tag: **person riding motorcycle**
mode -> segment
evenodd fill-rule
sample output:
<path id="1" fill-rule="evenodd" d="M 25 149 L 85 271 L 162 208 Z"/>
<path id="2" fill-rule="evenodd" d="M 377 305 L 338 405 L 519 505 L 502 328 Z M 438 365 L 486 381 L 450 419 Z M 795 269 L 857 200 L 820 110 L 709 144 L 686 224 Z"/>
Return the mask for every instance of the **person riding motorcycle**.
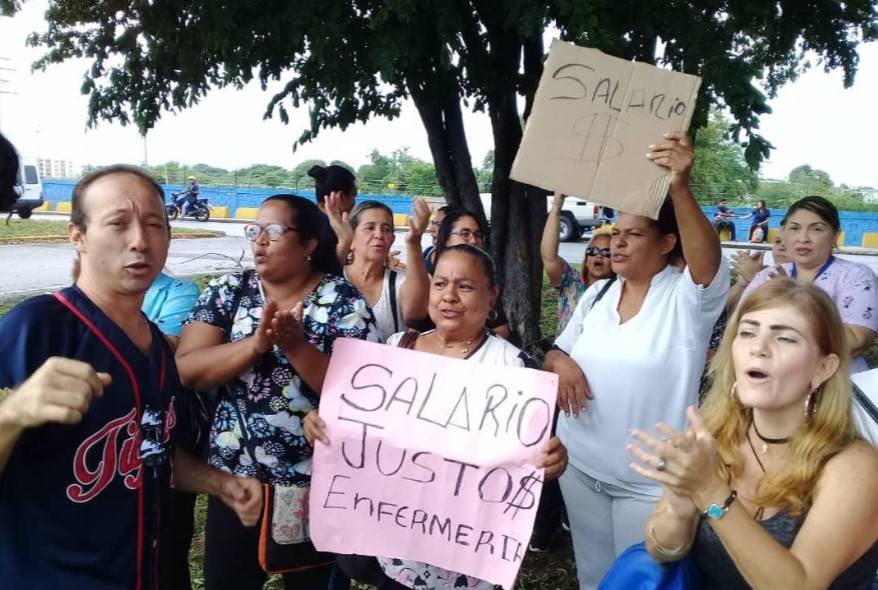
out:
<path id="1" fill-rule="evenodd" d="M 185 218 L 186 215 L 193 210 L 200 193 L 200 188 L 194 176 L 188 176 L 189 185 L 185 190 L 176 194 L 180 196 L 175 200 L 175 204 L 178 206 L 182 205 L 181 218 Z"/>

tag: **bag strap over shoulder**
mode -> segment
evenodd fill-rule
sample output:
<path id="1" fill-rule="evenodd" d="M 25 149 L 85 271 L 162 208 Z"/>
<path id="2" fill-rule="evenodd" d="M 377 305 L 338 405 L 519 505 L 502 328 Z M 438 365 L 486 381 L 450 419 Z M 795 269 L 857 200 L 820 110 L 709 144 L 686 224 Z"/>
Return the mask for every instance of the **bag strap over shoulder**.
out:
<path id="1" fill-rule="evenodd" d="M 389 294 L 391 311 L 394 325 L 394 333 L 399 332 L 399 322 L 397 306 L 396 283 L 397 275 L 396 271 L 391 270 L 389 277 Z"/>
<path id="2" fill-rule="evenodd" d="M 417 330 L 407 330 L 403 335 L 397 344 L 398 348 L 414 349 L 414 346 L 420 334 Z"/>
<path id="3" fill-rule="evenodd" d="M 617 277 L 611 277 L 605 284 L 601 289 L 594 300 L 592 302 L 589 309 L 592 309 L 604 296 L 610 288 L 615 281 Z"/>

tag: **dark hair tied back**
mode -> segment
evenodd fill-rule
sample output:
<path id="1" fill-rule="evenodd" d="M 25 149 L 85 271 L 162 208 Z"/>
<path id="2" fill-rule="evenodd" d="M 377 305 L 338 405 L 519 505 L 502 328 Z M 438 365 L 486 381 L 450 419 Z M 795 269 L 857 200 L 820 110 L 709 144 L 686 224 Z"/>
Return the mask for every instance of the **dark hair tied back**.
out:
<path id="1" fill-rule="evenodd" d="M 815 214 L 832 227 L 836 233 L 841 229 L 838 210 L 834 204 L 824 197 L 813 195 L 804 197 L 791 205 L 788 210 L 783 222 L 787 222 L 794 212 L 801 209 L 809 211 Z"/>
<path id="2" fill-rule="evenodd" d="M 668 263 L 672 264 L 683 258 L 682 242 L 673 202 L 670 196 L 667 196 L 660 210 L 658 220 L 651 220 L 652 225 L 656 228 L 662 236 L 673 234 L 676 238 L 676 243 L 674 247 L 668 255 Z"/>
<path id="3" fill-rule="evenodd" d="M 467 244 L 457 244 L 443 249 L 437 253 L 434 268 L 438 268 L 438 265 L 441 258 L 450 253 L 459 253 L 468 255 L 477 260 L 481 267 L 488 281 L 491 288 L 495 287 L 498 283 L 495 263 L 490 255 L 483 250 L 474 246 Z"/>
<path id="4" fill-rule="evenodd" d="M 307 174 L 315 179 L 315 194 L 318 203 L 323 203 L 326 197 L 333 192 L 339 191 L 356 193 L 356 180 L 354 174 L 346 168 L 336 165 L 323 166 L 315 165 L 310 168 Z"/>
<path id="5" fill-rule="evenodd" d="M 324 273 L 342 275 L 342 268 L 335 251 L 335 246 L 337 242 L 332 239 L 332 230 L 325 217 L 313 202 L 306 198 L 290 194 L 278 194 L 267 198 L 263 203 L 272 202 L 282 202 L 291 210 L 290 225 L 297 228 L 297 236 L 302 246 L 312 239 L 316 240 L 316 246 L 311 255 L 311 264 L 314 269 Z"/>

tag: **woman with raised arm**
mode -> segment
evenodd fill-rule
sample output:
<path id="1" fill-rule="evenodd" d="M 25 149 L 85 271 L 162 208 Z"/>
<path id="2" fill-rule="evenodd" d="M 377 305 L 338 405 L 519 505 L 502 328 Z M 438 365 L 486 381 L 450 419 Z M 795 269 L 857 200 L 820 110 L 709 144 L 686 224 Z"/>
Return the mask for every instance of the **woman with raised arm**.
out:
<path id="1" fill-rule="evenodd" d="M 358 192 L 355 175 L 349 170 L 339 165 L 320 166 L 316 165 L 308 169 L 308 174 L 315 180 L 315 198 L 320 209 L 325 215 L 327 238 L 335 251 L 339 266 L 333 269 L 333 273 L 340 274 L 350 251 L 353 238 L 353 231 L 349 222 L 349 216 L 355 205 Z"/>
<path id="2" fill-rule="evenodd" d="M 566 195 L 556 194 L 546 220 L 540 246 L 541 259 L 550 284 L 558 293 L 558 318 L 557 335 L 563 331 L 579 300 L 586 290 L 597 281 L 615 277 L 610 261 L 610 233 L 595 231 L 587 245 L 579 274 L 559 254 L 559 223 L 560 215 Z"/>
<path id="3" fill-rule="evenodd" d="M 353 210 L 350 220 L 354 233 L 350 262 L 345 268 L 345 276 L 364 296 L 371 305 L 381 340 L 386 340 L 390 335 L 415 325 L 426 317 L 429 292 L 429 278 L 421 253 L 421 239 L 429 220 L 430 210 L 424 199 L 414 199 L 410 222 L 410 229 L 406 237 L 408 263 L 405 271 L 390 270 L 385 263 L 395 238 L 392 211 L 388 206 L 377 201 L 364 201 Z"/>
<path id="4" fill-rule="evenodd" d="M 293 195 L 277 195 L 264 200 L 254 221 L 243 228 L 250 242 L 256 268 L 212 279 L 187 318 L 175 356 L 183 384 L 200 391 L 218 387 L 219 393 L 209 444 L 209 463 L 238 476 L 251 476 L 275 485 L 305 485 L 310 481 L 312 449 L 304 437 L 301 426 L 305 415 L 316 407 L 335 340 L 343 337 L 378 340 L 371 311 L 365 299 L 346 279 L 327 271 L 337 264 L 336 253 L 326 238 L 319 210 L 312 201 Z M 258 529 L 244 529 L 225 505 L 209 500 L 205 533 L 204 573 L 206 590 L 255 590 L 263 587 L 266 577 L 257 560 Z M 329 566 L 284 575 L 285 588 L 326 588 L 329 577 Z"/>
<path id="5" fill-rule="evenodd" d="M 572 532 L 580 585 L 583 590 L 593 590 L 620 552 L 640 540 L 642 526 L 662 492 L 657 484 L 628 470 L 629 459 L 624 450 L 632 429 L 644 423 L 667 422 L 681 429 L 685 423 L 685 408 L 696 402 L 711 330 L 723 309 L 729 287 L 729 268 L 722 258 L 718 236 L 697 203 L 688 182 L 695 155 L 685 133 L 667 133 L 658 144 L 650 146 L 649 159 L 670 171 L 670 194 L 656 220 L 622 211 L 612 229 L 611 262 L 619 278 L 606 290 L 606 281 L 595 282 L 581 299 L 568 325 L 546 357 L 545 368 L 559 374 L 559 405 L 562 413 L 557 432 L 570 454 L 570 467 L 560 481 Z M 682 258 L 686 262 L 680 273 L 670 264 Z"/>

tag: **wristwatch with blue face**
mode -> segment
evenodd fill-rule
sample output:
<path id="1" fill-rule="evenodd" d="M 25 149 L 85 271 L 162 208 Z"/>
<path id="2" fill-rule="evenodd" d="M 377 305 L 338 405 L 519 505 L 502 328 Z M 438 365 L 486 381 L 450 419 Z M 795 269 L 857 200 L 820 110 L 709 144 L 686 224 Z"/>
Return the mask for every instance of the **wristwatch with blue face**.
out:
<path id="1" fill-rule="evenodd" d="M 710 503 L 705 510 L 699 514 L 700 518 L 705 519 L 720 520 L 728 511 L 730 506 L 735 500 L 737 496 L 737 490 L 732 490 L 729 496 L 723 504 Z"/>

